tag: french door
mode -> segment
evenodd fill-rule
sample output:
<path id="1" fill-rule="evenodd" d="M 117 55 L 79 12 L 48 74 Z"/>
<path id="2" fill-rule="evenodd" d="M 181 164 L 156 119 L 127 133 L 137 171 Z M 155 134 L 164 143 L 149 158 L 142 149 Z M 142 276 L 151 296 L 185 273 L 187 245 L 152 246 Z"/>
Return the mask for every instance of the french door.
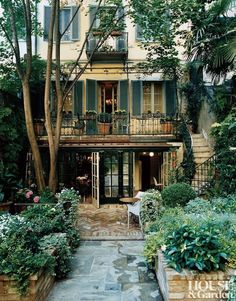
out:
<path id="1" fill-rule="evenodd" d="M 97 208 L 99 208 L 100 199 L 99 186 L 100 188 L 99 177 L 99 152 L 95 152 L 93 153 L 92 154 L 92 203 L 96 205 Z"/>

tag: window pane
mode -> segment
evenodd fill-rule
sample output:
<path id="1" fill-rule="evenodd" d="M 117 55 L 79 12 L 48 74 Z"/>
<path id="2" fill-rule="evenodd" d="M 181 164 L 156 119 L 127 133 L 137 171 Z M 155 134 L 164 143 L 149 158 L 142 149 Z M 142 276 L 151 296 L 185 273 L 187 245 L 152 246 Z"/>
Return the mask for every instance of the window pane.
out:
<path id="1" fill-rule="evenodd" d="M 70 8 L 63 8 L 65 9 L 61 10 L 60 19 L 60 29 L 61 35 L 67 27 L 70 21 L 71 17 L 71 12 Z M 63 41 L 69 41 L 71 38 L 71 26 L 70 26 L 65 33 L 62 38 Z"/>
<path id="2" fill-rule="evenodd" d="M 161 111 L 159 112 L 163 112 L 162 99 L 162 84 L 160 83 L 155 83 L 154 86 L 154 112 Z"/>
<path id="3" fill-rule="evenodd" d="M 151 83 L 144 82 L 143 85 L 143 112 L 146 113 L 149 111 L 151 111 L 152 106 L 151 103 Z"/>

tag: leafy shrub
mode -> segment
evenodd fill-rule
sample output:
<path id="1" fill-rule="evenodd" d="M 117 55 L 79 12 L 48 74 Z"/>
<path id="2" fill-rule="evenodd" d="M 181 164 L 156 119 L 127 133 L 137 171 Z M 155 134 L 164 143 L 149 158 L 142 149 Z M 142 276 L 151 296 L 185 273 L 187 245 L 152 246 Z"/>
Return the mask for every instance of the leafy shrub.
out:
<path id="1" fill-rule="evenodd" d="M 224 271 L 226 262 L 227 262 L 228 254 L 224 253 L 219 236 L 220 231 L 214 228 L 210 228 L 205 225 L 198 227 L 191 225 L 184 224 L 173 232 L 173 234 L 168 236 L 166 240 L 166 249 L 164 253 L 166 258 L 169 265 L 175 269 L 180 272 L 182 268 L 185 268 L 193 270 L 206 271 L 208 272 L 220 269 Z"/>
<path id="2" fill-rule="evenodd" d="M 236 147 L 236 123 L 235 119 L 236 113 L 232 110 L 231 114 L 225 118 L 223 122 L 220 123 L 218 127 L 213 127 L 211 133 L 215 140 L 216 164 L 216 168 L 218 172 L 216 182 L 219 192 L 222 195 L 230 194 L 235 193 L 236 189 L 236 170 L 235 166 L 236 154 L 235 152 L 230 150 L 230 147 Z"/>
<path id="3" fill-rule="evenodd" d="M 40 203 L 56 203 L 56 199 L 55 196 L 52 191 L 51 191 L 49 187 L 47 187 L 43 189 L 40 195 Z"/>
<path id="4" fill-rule="evenodd" d="M 62 203 L 64 202 L 78 200 L 80 198 L 79 193 L 73 188 L 67 189 L 69 188 L 66 188 L 62 190 L 57 196 L 59 202 Z"/>
<path id="5" fill-rule="evenodd" d="M 184 206 L 187 202 L 196 197 L 196 194 L 192 187 L 189 184 L 185 183 L 177 183 L 170 185 L 165 188 L 164 189 L 161 194 L 163 199 L 163 200 L 165 206 L 174 207 L 179 204 L 179 205 Z"/>
<path id="6" fill-rule="evenodd" d="M 213 198 L 211 201 L 212 207 L 215 212 L 220 213 L 236 213 L 236 195 L 228 195 L 230 196 L 224 197 Z"/>
<path id="7" fill-rule="evenodd" d="M 165 244 L 164 243 L 164 239 L 162 233 L 158 232 L 159 233 L 154 233 L 146 237 L 144 248 L 144 255 L 146 258 L 149 265 L 152 266 L 154 265 L 154 259 L 157 254 L 158 249 Z"/>
<path id="8" fill-rule="evenodd" d="M 200 198 L 196 198 L 194 199 L 189 201 L 185 207 L 184 209 L 186 213 L 192 214 L 190 213 L 197 214 L 202 214 L 212 210 L 212 206 L 210 202 L 204 199 Z"/>
<path id="9" fill-rule="evenodd" d="M 47 252 L 47 250 L 51 249 L 55 250 L 55 254 L 53 254 L 54 258 L 56 259 L 55 270 L 55 275 L 57 279 L 61 279 L 64 278 L 71 269 L 70 261 L 71 257 L 72 256 L 70 247 L 66 238 L 63 234 L 50 234 L 48 235 L 43 237 L 39 242 L 40 250 L 44 252 Z"/>
<path id="10" fill-rule="evenodd" d="M 43 268 L 52 273 L 54 269 L 55 261 L 49 254 L 44 253 L 39 250 L 39 240 L 37 234 L 33 230 L 33 225 L 29 222 L 23 222 L 22 219 L 16 218 L 7 221 L 7 226 L 2 231 L 2 235 L 0 238 L 0 274 L 4 274 L 10 277 L 17 282 L 17 288 L 18 292 L 22 295 L 26 294 L 28 290 L 29 280 L 29 276 Z"/>
<path id="11" fill-rule="evenodd" d="M 67 228 L 65 224 L 65 216 L 63 208 L 59 206 L 42 205 L 38 205 L 36 206 L 29 207 L 25 210 L 21 214 L 26 220 L 31 222 L 34 226 L 34 231 L 37 232 L 38 236 L 42 237 L 43 235 L 47 235 L 53 232 L 55 233 L 67 231 Z"/>
<path id="12" fill-rule="evenodd" d="M 146 238 L 144 249 L 144 254 L 149 264 L 151 265 L 154 263 L 154 259 L 157 253 L 158 249 L 165 245 L 165 241 L 166 237 L 172 233 L 176 227 L 178 227 L 183 224 L 186 220 L 186 216 L 183 211 L 182 208 L 178 207 L 176 208 L 169 208 L 164 211 L 163 215 L 154 222 L 153 222 L 147 227 L 146 231 L 148 234 Z"/>
<path id="13" fill-rule="evenodd" d="M 140 216 L 142 224 L 145 224 L 156 220 L 156 219 L 161 212 L 162 208 L 162 199 L 161 194 L 158 190 L 152 189 L 147 191 L 146 191 L 142 199 L 141 203 Z"/>

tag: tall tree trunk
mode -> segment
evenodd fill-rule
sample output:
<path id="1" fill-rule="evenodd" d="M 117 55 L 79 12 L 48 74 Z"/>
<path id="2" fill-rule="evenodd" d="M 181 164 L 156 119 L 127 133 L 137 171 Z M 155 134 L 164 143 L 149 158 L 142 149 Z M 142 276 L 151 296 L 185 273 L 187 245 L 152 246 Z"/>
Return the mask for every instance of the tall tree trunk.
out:
<path id="1" fill-rule="evenodd" d="M 33 123 L 31 111 L 30 92 L 29 80 L 25 78 L 22 82 L 23 91 L 24 105 L 25 116 L 26 126 L 28 137 L 30 144 L 34 160 L 34 165 L 35 173 L 37 184 L 39 191 L 42 191 L 45 186 L 45 179 L 44 181 L 42 162 L 38 145 L 36 139 L 33 126 Z"/>

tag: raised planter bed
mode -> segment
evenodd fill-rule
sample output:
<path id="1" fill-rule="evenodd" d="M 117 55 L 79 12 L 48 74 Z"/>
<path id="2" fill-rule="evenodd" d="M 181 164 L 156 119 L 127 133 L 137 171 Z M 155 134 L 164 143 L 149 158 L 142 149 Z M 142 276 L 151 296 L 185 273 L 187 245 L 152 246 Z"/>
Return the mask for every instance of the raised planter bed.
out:
<path id="1" fill-rule="evenodd" d="M 4 275 L 0 275 L 0 300 L 3 301 L 44 301 L 49 293 L 54 283 L 54 277 L 48 274 L 43 271 L 41 271 L 36 274 L 32 275 L 30 278 L 29 292 L 28 295 L 23 297 L 18 294 L 16 289 L 15 286 L 15 282 L 13 281 L 8 277 Z"/>
<path id="2" fill-rule="evenodd" d="M 228 300 L 228 296 L 229 280 L 232 275 L 236 275 L 236 270 L 229 269 L 225 272 L 219 271 L 207 273 L 200 273 L 196 271 L 190 271 L 185 269 L 180 273 L 171 268 L 167 267 L 167 264 L 161 251 L 159 251 L 155 263 L 155 270 L 158 281 L 163 297 L 164 301 L 177 301 L 181 300 L 190 301 L 190 300 L 205 301 Z"/>

